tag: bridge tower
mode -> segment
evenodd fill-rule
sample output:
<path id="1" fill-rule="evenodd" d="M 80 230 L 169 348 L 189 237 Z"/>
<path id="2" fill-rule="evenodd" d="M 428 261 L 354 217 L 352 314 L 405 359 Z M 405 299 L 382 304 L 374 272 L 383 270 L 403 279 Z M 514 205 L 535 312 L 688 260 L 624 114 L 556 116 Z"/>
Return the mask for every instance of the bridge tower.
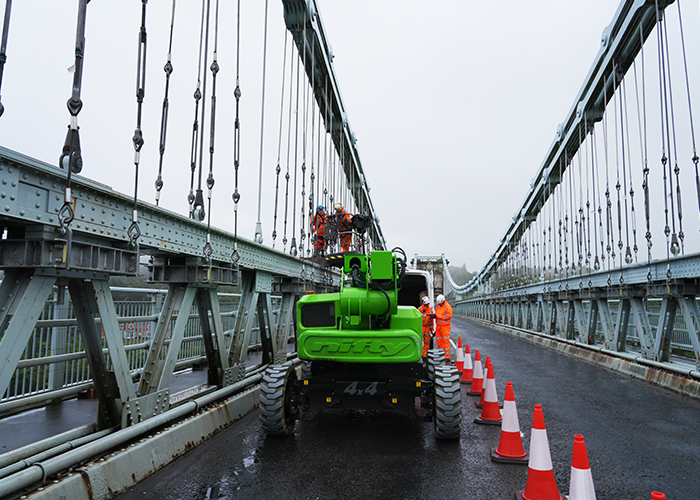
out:
<path id="1" fill-rule="evenodd" d="M 448 301 L 454 300 L 455 294 L 449 284 L 444 278 L 444 274 L 443 261 L 441 256 L 419 256 L 418 254 L 414 254 L 414 258 L 410 261 L 414 269 L 429 271 L 433 276 L 435 296 L 442 293 L 446 297 Z"/>

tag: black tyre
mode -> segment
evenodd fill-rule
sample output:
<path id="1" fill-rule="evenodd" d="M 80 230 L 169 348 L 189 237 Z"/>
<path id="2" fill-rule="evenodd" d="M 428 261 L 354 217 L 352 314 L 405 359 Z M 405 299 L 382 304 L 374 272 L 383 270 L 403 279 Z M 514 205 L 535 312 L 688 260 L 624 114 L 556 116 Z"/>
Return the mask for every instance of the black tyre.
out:
<path id="1" fill-rule="evenodd" d="M 302 374 L 302 379 L 308 379 L 312 377 L 312 372 L 311 361 L 302 361 L 302 366 L 301 370 Z"/>
<path id="2" fill-rule="evenodd" d="M 290 384 L 296 380 L 296 372 L 291 366 L 283 365 L 272 365 L 265 371 L 261 385 L 259 411 L 262 428 L 267 434 L 276 435 L 288 435 L 292 433 L 296 421 L 290 407 L 291 399 L 291 391 Z"/>
<path id="3" fill-rule="evenodd" d="M 428 375 L 430 380 L 434 380 L 435 368 L 444 364 L 446 360 L 443 351 L 438 349 L 430 349 L 427 353 L 427 361 Z"/>
<path id="4" fill-rule="evenodd" d="M 461 423 L 462 417 L 460 381 L 459 380 L 460 376 L 457 368 L 453 366 L 439 366 L 435 368 L 434 393 L 434 426 L 437 439 L 456 440 L 460 438 Z"/>

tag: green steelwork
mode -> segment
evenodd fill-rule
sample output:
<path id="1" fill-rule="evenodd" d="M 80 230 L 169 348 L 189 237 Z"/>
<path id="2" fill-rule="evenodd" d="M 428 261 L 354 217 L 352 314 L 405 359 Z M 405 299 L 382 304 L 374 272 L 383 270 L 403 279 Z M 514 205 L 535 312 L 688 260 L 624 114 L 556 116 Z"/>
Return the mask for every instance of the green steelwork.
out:
<path id="1" fill-rule="evenodd" d="M 304 296 L 297 303 L 298 349 L 299 357 L 304 360 L 323 360 L 360 363 L 400 363 L 415 362 L 421 360 L 421 337 L 422 327 L 421 314 L 412 306 L 398 306 L 398 282 L 402 270 L 395 254 L 388 251 L 373 251 L 369 255 L 349 254 L 344 256 L 341 292 Z"/>

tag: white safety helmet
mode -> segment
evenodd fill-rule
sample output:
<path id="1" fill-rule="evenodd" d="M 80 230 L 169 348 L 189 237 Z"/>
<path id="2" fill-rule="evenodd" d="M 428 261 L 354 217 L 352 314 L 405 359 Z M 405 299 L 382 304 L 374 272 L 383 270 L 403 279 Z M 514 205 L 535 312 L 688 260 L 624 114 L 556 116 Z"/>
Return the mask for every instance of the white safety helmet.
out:
<path id="1" fill-rule="evenodd" d="M 335 211 L 337 212 L 342 210 L 343 208 L 342 204 L 340 203 L 335 203 L 334 206 Z"/>
<path id="2" fill-rule="evenodd" d="M 430 301 L 429 297 L 425 296 L 422 299 L 423 304 L 427 304 L 426 305 L 430 303 Z"/>
<path id="3" fill-rule="evenodd" d="M 445 300 L 445 299 L 444 295 L 440 294 L 436 299 L 436 302 L 438 305 L 443 303 Z"/>

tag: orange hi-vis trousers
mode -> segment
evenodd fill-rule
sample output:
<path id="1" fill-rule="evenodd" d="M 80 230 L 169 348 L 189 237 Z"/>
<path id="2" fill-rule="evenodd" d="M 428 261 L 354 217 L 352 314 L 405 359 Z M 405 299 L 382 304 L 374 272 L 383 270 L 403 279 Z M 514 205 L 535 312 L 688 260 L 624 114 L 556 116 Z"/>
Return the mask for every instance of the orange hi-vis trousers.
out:
<path id="1" fill-rule="evenodd" d="M 448 361 L 450 358 L 450 337 L 451 321 L 442 321 L 438 320 L 435 335 L 437 343 L 438 349 L 443 349 L 445 353 L 445 357 Z"/>

